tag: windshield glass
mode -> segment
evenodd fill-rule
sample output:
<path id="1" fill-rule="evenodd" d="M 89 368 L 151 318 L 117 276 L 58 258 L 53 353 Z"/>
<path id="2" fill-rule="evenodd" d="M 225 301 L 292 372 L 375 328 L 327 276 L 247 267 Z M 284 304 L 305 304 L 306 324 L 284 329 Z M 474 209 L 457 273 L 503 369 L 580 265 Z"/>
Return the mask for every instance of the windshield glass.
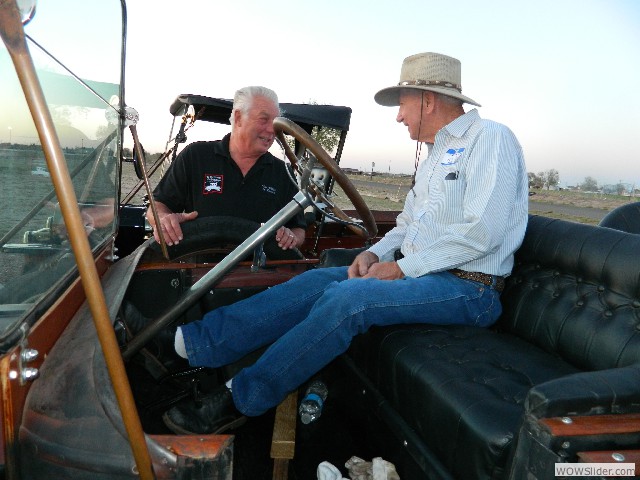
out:
<path id="1" fill-rule="evenodd" d="M 117 111 L 111 105 L 120 105 L 121 87 L 122 6 L 119 1 L 64 0 L 55 2 L 39 1 L 34 19 L 25 28 L 28 43 L 72 180 L 90 242 L 94 251 L 112 237 L 115 227 L 119 148 L 121 142 Z M 39 305 L 45 308 L 55 300 L 57 290 L 75 275 L 76 268 L 39 138 L 12 63 L 4 44 L 0 44 L 0 71 L 3 75 L 0 90 L 0 205 L 0 341 L 12 332 Z"/>

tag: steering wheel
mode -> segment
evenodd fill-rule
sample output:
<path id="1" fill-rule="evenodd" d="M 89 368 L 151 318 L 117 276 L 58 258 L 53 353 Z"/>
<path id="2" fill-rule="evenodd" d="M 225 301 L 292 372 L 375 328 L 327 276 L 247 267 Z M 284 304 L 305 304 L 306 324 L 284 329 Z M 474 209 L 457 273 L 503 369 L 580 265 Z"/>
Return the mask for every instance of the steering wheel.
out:
<path id="1" fill-rule="evenodd" d="M 374 238 L 377 233 L 377 226 L 372 213 L 353 184 L 327 152 L 304 130 L 292 121 L 283 117 L 274 118 L 273 124 L 276 135 L 285 151 L 287 157 L 296 171 L 300 171 L 297 158 L 285 140 L 284 134 L 291 135 L 309 150 L 316 158 L 329 172 L 345 193 L 354 206 L 363 224 L 364 229 L 356 226 L 351 218 L 346 214 L 329 199 L 324 191 L 314 184 L 309 184 L 309 188 L 315 196 L 319 196 L 322 202 L 328 205 L 328 211 L 333 215 L 344 222 L 354 233 L 366 239 Z M 306 188 L 303 184 L 302 189 Z"/>

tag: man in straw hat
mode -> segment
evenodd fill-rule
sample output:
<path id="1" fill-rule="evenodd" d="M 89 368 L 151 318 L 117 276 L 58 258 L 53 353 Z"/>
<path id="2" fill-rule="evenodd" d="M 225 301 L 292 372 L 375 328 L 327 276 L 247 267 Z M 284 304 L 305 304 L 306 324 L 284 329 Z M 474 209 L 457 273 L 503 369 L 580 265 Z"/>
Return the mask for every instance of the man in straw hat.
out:
<path id="1" fill-rule="evenodd" d="M 509 128 L 481 118 L 475 109 L 465 113 L 463 103 L 478 104 L 462 94 L 460 61 L 437 53 L 424 53 L 405 58 L 398 85 L 380 90 L 374 99 L 382 105 L 399 107 L 397 121 L 407 126 L 411 139 L 427 144 L 428 154 L 416 171 L 414 188 L 408 193 L 403 212 L 397 217 L 397 226 L 371 247 L 358 255 L 350 267 L 316 268 L 243 301 L 209 312 L 203 319 L 180 327 L 176 335 L 176 351 L 194 366 L 216 367 L 228 364 L 261 347 L 270 345 L 254 364 L 242 370 L 197 404 L 192 399 L 167 411 L 163 419 L 169 428 L 178 433 L 216 433 L 236 425 L 244 415 L 257 416 L 274 406 L 348 348 L 353 337 L 368 330 L 373 325 L 417 323 L 491 326 L 501 313 L 500 293 L 513 265 L 513 255 L 523 239 L 527 220 L 528 180 L 521 147 Z"/>

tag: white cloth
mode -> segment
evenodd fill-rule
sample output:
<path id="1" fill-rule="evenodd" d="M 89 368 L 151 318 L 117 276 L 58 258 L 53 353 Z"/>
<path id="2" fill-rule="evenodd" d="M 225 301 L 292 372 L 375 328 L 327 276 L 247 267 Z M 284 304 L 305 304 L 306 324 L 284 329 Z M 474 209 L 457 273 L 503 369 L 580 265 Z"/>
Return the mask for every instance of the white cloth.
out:
<path id="1" fill-rule="evenodd" d="M 401 480 L 393 464 L 378 457 L 374 458 L 372 462 L 367 462 L 359 457 L 352 456 L 345 464 L 351 480 Z M 342 475 L 339 469 L 330 463 L 325 461 L 319 464 L 317 470 L 317 480 L 347 480 Z"/>
<path id="2" fill-rule="evenodd" d="M 373 480 L 401 480 L 397 472 L 396 473 L 395 465 L 379 457 L 373 458 L 372 466 L 372 470 Z"/>
<path id="3" fill-rule="evenodd" d="M 400 480 L 400 478 L 396 471 L 395 466 L 391 463 L 382 459 L 381 457 L 375 457 L 372 462 L 367 462 L 358 457 L 354 456 L 345 463 L 345 467 L 346 467 L 352 480 Z"/>
<path id="4" fill-rule="evenodd" d="M 340 471 L 335 466 L 328 462 L 324 461 L 318 465 L 317 472 L 317 480 L 345 480 Z"/>

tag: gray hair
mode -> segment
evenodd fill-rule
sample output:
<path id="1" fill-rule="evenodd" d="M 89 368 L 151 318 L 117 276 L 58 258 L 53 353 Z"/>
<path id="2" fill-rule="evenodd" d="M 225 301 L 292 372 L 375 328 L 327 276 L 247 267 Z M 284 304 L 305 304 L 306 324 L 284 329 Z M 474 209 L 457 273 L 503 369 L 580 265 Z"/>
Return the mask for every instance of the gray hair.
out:
<path id="1" fill-rule="evenodd" d="M 234 118 L 234 114 L 236 110 L 240 111 L 243 115 L 247 115 L 252 106 L 253 100 L 256 96 L 261 96 L 270 100 L 279 108 L 279 103 L 277 95 L 274 91 L 268 88 L 260 86 L 249 86 L 237 90 L 234 96 L 233 107 L 230 118 L 230 122 L 233 130 Z"/>

